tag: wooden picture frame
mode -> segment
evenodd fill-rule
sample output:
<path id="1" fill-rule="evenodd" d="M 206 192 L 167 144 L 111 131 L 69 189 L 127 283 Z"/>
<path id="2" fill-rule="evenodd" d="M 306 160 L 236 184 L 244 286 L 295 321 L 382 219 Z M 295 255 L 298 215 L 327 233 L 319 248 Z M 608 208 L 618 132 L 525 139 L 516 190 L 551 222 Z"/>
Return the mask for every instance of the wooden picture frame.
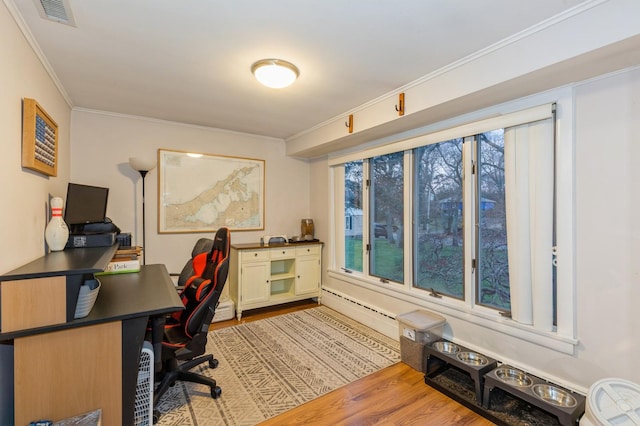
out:
<path id="1" fill-rule="evenodd" d="M 23 124 L 22 147 L 22 167 L 36 171 L 49 176 L 57 176 L 58 154 L 58 127 L 56 123 L 34 99 L 24 98 L 23 103 Z"/>
<path id="2" fill-rule="evenodd" d="M 264 230 L 265 160 L 158 149 L 158 233 L 190 233 L 213 232 L 223 226 L 235 231 Z"/>

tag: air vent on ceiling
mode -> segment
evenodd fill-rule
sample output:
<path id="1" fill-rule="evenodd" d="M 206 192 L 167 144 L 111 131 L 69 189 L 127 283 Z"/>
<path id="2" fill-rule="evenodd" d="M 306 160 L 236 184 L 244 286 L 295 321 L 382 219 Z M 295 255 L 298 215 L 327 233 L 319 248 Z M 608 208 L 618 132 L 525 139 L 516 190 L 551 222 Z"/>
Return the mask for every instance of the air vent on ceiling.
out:
<path id="1" fill-rule="evenodd" d="M 39 11 L 39 13 L 42 18 L 72 26 L 75 26 L 75 24 L 68 0 L 34 0 Z"/>

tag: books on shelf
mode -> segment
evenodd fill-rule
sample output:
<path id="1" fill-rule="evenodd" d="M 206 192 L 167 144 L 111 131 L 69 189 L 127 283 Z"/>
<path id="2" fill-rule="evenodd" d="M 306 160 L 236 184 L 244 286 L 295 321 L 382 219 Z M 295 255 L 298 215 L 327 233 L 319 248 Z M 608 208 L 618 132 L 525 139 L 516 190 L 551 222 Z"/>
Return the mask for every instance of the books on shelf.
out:
<path id="1" fill-rule="evenodd" d="M 142 253 L 141 247 L 119 247 L 117 250 L 112 259 L 103 272 L 95 274 L 97 275 L 110 274 L 140 272 L 140 257 Z"/>
<path id="2" fill-rule="evenodd" d="M 108 264 L 103 273 L 108 274 L 138 272 L 140 271 L 140 261 L 136 259 L 134 260 L 128 260 L 112 261 Z"/>

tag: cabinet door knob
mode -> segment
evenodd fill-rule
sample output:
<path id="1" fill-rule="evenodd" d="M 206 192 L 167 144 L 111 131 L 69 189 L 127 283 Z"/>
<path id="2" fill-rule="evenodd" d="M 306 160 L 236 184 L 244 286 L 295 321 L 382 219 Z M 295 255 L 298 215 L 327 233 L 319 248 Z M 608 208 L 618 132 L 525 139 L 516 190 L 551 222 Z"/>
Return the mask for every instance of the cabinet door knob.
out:
<path id="1" fill-rule="evenodd" d="M 257 257 L 258 255 L 258 253 L 254 253 L 254 256 Z"/>
<path id="2" fill-rule="evenodd" d="M 282 253 L 285 254 L 287 252 L 283 250 Z"/>

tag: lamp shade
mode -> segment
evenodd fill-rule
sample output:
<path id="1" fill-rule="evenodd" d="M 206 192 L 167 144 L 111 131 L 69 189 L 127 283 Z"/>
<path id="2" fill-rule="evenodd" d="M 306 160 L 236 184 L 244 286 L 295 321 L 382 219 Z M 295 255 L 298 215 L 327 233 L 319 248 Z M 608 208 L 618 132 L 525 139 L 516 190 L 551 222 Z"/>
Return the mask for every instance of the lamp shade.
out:
<path id="1" fill-rule="evenodd" d="M 129 164 L 131 168 L 137 171 L 150 171 L 156 167 L 156 160 L 152 159 L 137 157 L 130 157 L 129 160 Z"/>
<path id="2" fill-rule="evenodd" d="M 275 59 L 264 59 L 256 62 L 252 65 L 251 70 L 257 80 L 262 84 L 271 88 L 283 88 L 292 84 L 299 77 L 299 71 L 297 67 L 291 63 L 283 60 Z"/>

